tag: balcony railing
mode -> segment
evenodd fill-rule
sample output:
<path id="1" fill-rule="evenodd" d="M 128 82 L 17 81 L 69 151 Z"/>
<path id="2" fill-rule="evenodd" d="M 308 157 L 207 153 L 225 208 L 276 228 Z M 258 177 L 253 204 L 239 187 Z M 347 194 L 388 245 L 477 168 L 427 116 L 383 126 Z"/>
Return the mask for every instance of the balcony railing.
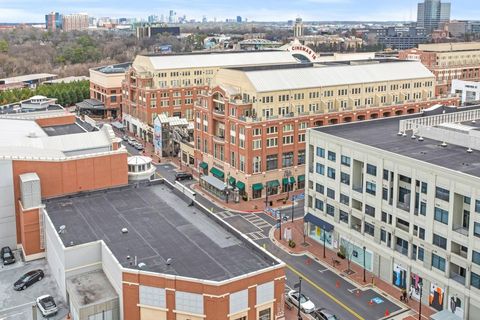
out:
<path id="1" fill-rule="evenodd" d="M 396 245 L 395 247 L 395 251 L 396 251 L 406 256 L 408 255 L 408 248 L 405 248 L 399 245 Z"/>
<path id="2" fill-rule="evenodd" d="M 461 276 L 461 275 L 454 272 L 451 272 L 450 278 L 455 281 L 463 285 L 465 285 L 466 280 L 464 276 Z"/>
<path id="3" fill-rule="evenodd" d="M 457 232 L 465 236 L 468 236 L 468 232 L 469 232 L 468 228 L 466 228 L 461 225 L 454 225 L 452 229 L 453 229 L 453 231 Z"/>

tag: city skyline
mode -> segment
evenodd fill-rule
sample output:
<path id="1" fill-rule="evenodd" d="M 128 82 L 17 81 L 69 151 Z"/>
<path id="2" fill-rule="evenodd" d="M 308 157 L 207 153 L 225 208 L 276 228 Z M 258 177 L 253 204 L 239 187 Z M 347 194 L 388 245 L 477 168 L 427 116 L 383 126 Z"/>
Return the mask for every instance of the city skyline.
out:
<path id="1" fill-rule="evenodd" d="M 56 11 L 66 14 L 70 13 L 85 12 L 94 17 L 111 17 L 142 18 L 146 19 L 149 15 L 168 15 L 169 10 L 175 10 L 179 16 L 187 15 L 187 19 L 201 20 L 204 15 L 209 21 L 215 18 L 219 21 L 238 16 L 244 17 L 251 21 L 282 21 L 291 20 L 297 17 L 301 17 L 306 21 L 415 21 L 418 1 L 410 0 L 406 1 L 354 0 L 301 0 L 293 2 L 266 0 L 259 6 L 258 2 L 250 0 L 245 1 L 241 4 L 216 0 L 200 1 L 159 1 L 151 5 L 151 8 L 139 8 L 137 4 L 122 0 L 120 1 L 107 0 L 100 2 L 92 0 L 79 0 L 72 4 L 71 1 L 61 0 L 54 0 L 41 3 L 37 0 L 18 0 L 14 2 L 5 0 L 0 0 L 0 22 L 7 23 L 36 22 L 40 23 L 44 22 L 44 15 L 49 12 Z M 476 19 L 480 14 L 480 8 L 472 8 L 471 0 L 452 0 L 452 19 Z"/>

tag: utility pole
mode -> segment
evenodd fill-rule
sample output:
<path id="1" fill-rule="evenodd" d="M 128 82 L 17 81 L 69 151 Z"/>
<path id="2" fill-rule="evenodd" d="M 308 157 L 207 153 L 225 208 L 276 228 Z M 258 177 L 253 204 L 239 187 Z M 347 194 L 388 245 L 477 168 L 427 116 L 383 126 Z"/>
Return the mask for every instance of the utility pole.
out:
<path id="1" fill-rule="evenodd" d="M 422 296 L 423 286 L 423 282 L 420 282 L 419 285 L 420 290 L 419 303 L 419 315 L 418 320 L 421 320 L 421 316 L 422 304 Z"/>
<path id="2" fill-rule="evenodd" d="M 282 222 L 282 212 L 279 208 L 278 212 L 279 210 L 279 240 L 282 240 L 282 230 L 281 226 Z"/>
<path id="3" fill-rule="evenodd" d="M 366 246 L 363 246 L 363 282 L 366 282 Z"/>

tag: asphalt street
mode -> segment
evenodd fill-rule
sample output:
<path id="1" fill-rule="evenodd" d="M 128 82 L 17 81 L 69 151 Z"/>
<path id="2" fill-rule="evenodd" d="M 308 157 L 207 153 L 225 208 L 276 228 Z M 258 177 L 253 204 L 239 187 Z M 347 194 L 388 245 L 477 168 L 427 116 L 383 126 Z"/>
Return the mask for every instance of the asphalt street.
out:
<path id="1" fill-rule="evenodd" d="M 293 256 L 285 252 L 272 243 L 268 236 L 271 229 L 276 223 L 274 218 L 264 213 L 255 213 L 245 214 L 226 211 L 210 200 L 197 193 L 196 200 L 206 207 L 212 209 L 220 217 L 285 262 L 287 266 L 286 272 L 288 288 L 293 288 L 299 281 L 299 276 L 303 277 L 302 286 L 302 292 L 314 302 L 317 308 L 326 308 L 343 320 L 371 320 L 384 318 L 387 308 L 390 314 L 401 310 L 400 306 L 390 301 L 389 297 L 383 296 L 371 289 L 359 289 L 340 275 L 330 270 L 330 266 L 325 265 L 306 256 Z M 182 170 L 169 163 L 162 163 L 157 166 L 157 174 L 172 182 L 175 180 L 175 173 Z M 294 217 L 303 216 L 303 200 L 294 205 Z M 282 209 L 282 216 L 286 216 L 291 219 L 292 211 L 290 207 Z M 130 154 L 140 154 L 137 150 L 124 142 Z M 186 180 L 181 183 L 190 186 L 195 180 Z M 378 303 L 371 303 L 372 299 Z"/>

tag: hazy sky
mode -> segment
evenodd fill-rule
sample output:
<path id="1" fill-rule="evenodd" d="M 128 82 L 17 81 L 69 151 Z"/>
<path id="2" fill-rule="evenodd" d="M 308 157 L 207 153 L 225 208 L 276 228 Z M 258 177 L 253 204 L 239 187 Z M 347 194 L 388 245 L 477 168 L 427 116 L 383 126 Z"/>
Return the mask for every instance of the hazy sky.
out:
<path id="1" fill-rule="evenodd" d="M 308 20 L 329 21 L 334 20 L 373 20 L 377 21 L 388 20 L 416 20 L 416 0 L 253 0 L 148 0 L 144 1 L 120 0 L 0 0 L 0 22 L 44 22 L 44 14 L 51 11 L 67 13 L 85 12 L 92 16 L 127 17 L 145 17 L 151 14 L 160 15 L 167 15 L 170 9 L 176 11 L 178 16 L 184 14 L 190 19 L 194 18 L 198 20 L 204 15 L 210 20 L 216 17 L 219 21 L 228 18 L 233 18 L 239 15 L 250 20 L 263 21 L 284 21 L 298 17 Z M 452 0 L 452 19 L 480 19 L 480 0 Z"/>

